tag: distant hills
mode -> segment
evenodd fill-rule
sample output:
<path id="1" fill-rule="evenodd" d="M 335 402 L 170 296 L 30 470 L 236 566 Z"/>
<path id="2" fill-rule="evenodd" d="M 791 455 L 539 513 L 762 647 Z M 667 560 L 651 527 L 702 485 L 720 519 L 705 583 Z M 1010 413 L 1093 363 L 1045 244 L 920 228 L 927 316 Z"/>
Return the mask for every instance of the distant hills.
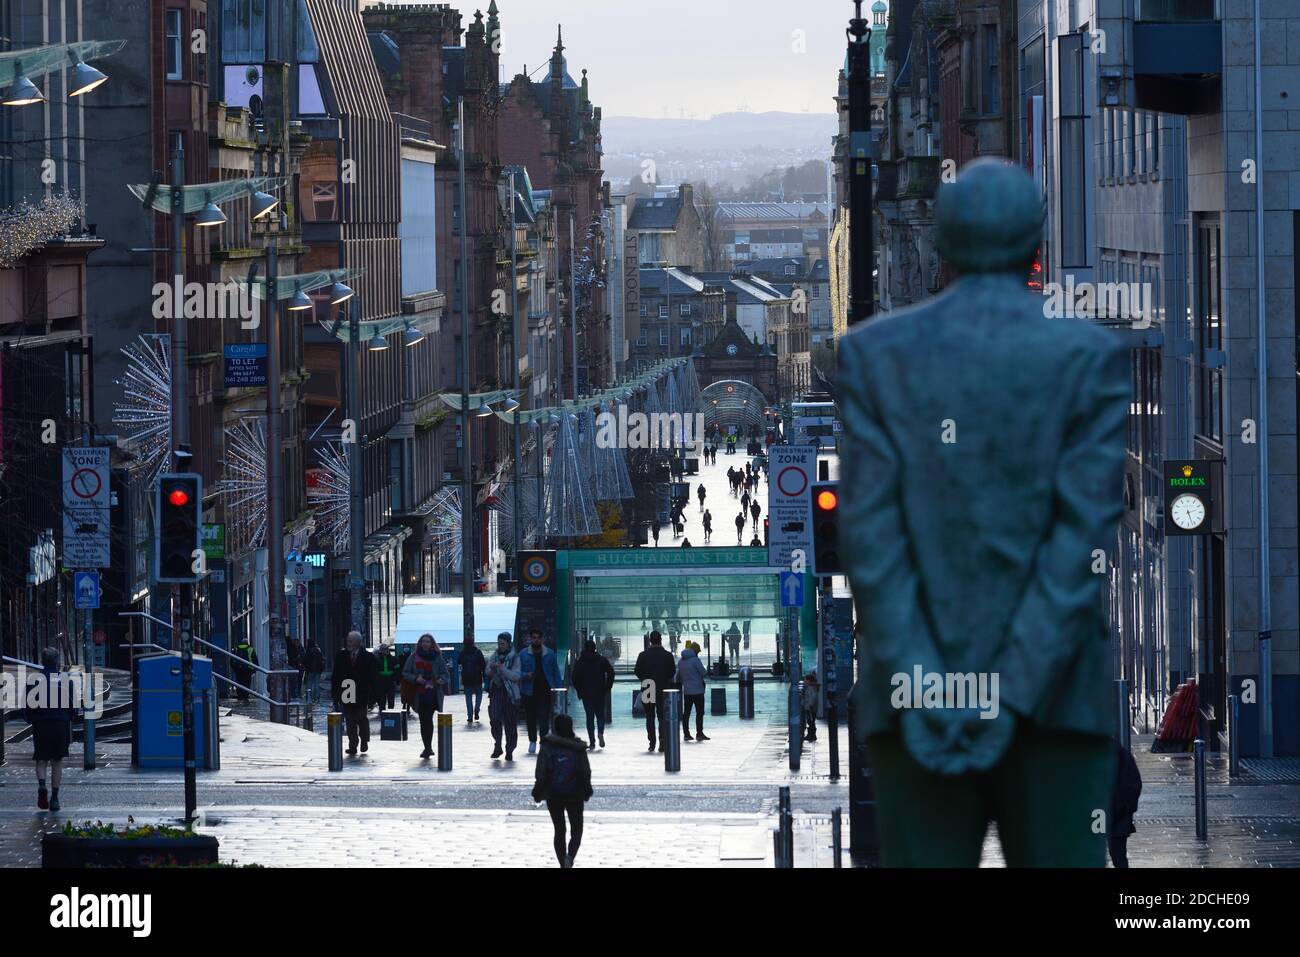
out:
<path id="1" fill-rule="evenodd" d="M 829 154 L 831 138 L 838 132 L 838 120 L 835 114 L 771 112 L 757 113 L 733 112 L 716 115 L 706 120 L 605 116 L 602 121 L 602 139 L 606 155 L 631 153 L 652 154 L 662 151 L 675 152 L 686 150 L 702 153 L 721 151 L 773 150 L 812 151 Z"/>

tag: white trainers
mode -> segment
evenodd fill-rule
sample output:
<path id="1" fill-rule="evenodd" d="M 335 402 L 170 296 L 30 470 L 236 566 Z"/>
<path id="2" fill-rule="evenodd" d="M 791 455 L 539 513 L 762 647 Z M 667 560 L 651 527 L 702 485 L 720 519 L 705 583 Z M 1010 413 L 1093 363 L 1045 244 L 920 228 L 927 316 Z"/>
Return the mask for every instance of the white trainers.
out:
<path id="1" fill-rule="evenodd" d="M 531 754 L 536 754 L 536 742 L 530 742 L 529 744 L 528 753 Z"/>

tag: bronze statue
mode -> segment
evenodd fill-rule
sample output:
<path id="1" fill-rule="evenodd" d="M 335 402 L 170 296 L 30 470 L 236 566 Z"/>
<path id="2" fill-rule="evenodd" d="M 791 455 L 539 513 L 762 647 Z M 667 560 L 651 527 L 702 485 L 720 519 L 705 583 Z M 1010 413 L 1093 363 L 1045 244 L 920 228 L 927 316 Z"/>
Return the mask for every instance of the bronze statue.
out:
<path id="1" fill-rule="evenodd" d="M 1043 198 L 1029 175 L 1005 161 L 981 158 L 940 191 L 936 213 L 938 249 L 962 276 L 938 297 L 870 321 L 842 339 L 838 375 L 846 434 L 842 447 L 841 540 L 855 543 L 845 562 L 858 613 L 859 677 L 853 691 L 855 737 L 868 743 L 876 791 L 882 862 L 887 866 L 976 866 L 989 820 L 994 820 L 1010 866 L 1102 866 L 1114 765 L 1111 655 L 1099 597 L 1102 575 L 1120 515 L 1129 389 L 1129 353 L 1117 336 L 1085 321 L 1050 319 L 1025 282 L 1042 234 Z"/>

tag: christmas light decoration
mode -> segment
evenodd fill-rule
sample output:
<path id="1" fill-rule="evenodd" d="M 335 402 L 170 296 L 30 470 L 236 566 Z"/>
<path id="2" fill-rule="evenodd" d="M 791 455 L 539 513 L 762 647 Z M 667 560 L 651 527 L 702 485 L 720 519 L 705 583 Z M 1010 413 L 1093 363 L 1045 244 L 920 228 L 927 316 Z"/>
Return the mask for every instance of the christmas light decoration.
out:
<path id="1" fill-rule="evenodd" d="M 319 540 L 336 555 L 346 553 L 350 544 L 351 474 L 346 452 L 339 444 L 329 443 L 317 449 L 319 467 L 313 471 L 308 484 L 307 497 L 314 516 Z"/>
<path id="2" fill-rule="evenodd" d="M 52 240 L 68 234 L 81 219 L 84 211 L 80 203 L 66 194 L 48 196 L 35 203 L 25 201 L 0 212 L 0 268 L 11 267 Z"/>
<path id="3" fill-rule="evenodd" d="M 150 483 L 159 474 L 167 460 L 171 442 L 171 394 L 170 337 L 166 335 L 143 335 L 120 350 L 127 359 L 126 372 L 117 382 L 123 389 L 123 400 L 116 402 L 112 421 L 128 438 L 139 456 L 146 464 Z"/>
<path id="4" fill-rule="evenodd" d="M 226 502 L 226 520 L 232 531 L 232 541 L 237 549 L 244 547 L 262 548 L 266 543 L 267 511 L 267 454 L 265 422 L 261 417 L 241 420 L 225 430 L 226 447 L 224 465 L 224 477 L 218 487 Z"/>

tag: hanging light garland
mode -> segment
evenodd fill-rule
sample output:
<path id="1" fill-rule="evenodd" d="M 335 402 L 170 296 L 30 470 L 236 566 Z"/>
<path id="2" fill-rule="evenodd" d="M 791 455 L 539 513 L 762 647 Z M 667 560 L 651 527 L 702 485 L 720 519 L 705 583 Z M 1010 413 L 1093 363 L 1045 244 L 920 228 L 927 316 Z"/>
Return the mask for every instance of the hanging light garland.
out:
<path id="1" fill-rule="evenodd" d="M 68 234 L 81 219 L 84 211 L 81 203 L 64 194 L 47 196 L 35 203 L 24 201 L 0 212 L 0 268 L 9 268 L 54 239 Z"/>
<path id="2" fill-rule="evenodd" d="M 112 421 L 131 441 L 146 464 L 151 482 L 160 472 L 167 459 L 171 441 L 171 394 L 170 339 L 169 335 L 142 335 L 121 349 L 127 360 L 126 372 L 117 382 L 123 389 L 123 400 L 116 402 Z"/>

